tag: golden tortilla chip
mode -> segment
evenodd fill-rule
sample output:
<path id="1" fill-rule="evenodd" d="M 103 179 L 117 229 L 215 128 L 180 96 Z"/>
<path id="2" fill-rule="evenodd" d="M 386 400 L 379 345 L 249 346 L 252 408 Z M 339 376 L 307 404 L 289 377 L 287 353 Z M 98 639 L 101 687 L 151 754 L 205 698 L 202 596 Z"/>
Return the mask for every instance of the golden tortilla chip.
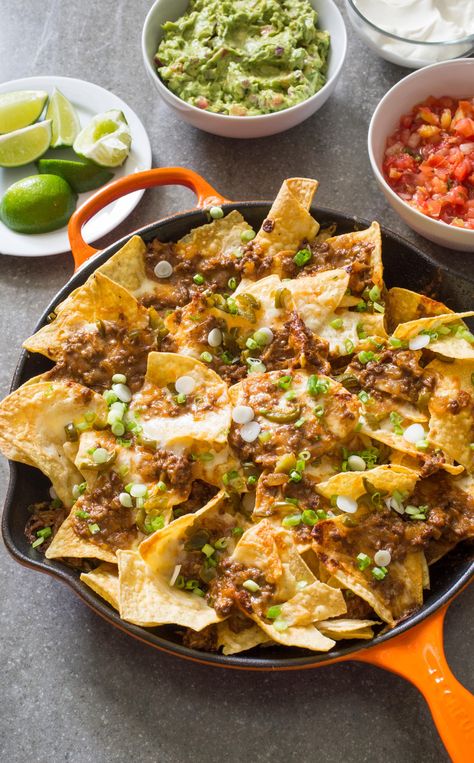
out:
<path id="1" fill-rule="evenodd" d="M 193 358 L 172 353 L 149 353 L 145 383 L 141 391 L 136 395 L 129 410 L 138 414 L 144 436 L 165 448 L 184 448 L 193 446 L 207 451 L 211 445 L 222 446 L 227 443 L 231 412 L 227 386 L 223 380 L 211 369 L 200 361 Z M 171 392 L 177 380 L 185 377 L 194 383 L 193 390 L 178 402 L 177 391 Z"/>
<path id="2" fill-rule="evenodd" d="M 270 458 L 276 461 L 279 457 L 291 452 L 295 454 L 307 448 L 314 459 L 331 450 L 337 442 L 346 438 L 355 428 L 360 408 L 359 400 L 337 382 L 322 375 L 316 378 L 301 370 L 250 374 L 246 379 L 229 388 L 229 395 L 233 406 L 248 406 L 253 408 L 255 425 L 259 427 L 256 438 L 249 443 L 242 439 L 240 425 L 232 421 L 229 441 L 238 454 L 244 449 L 246 461 L 251 449 L 253 461 L 263 463 L 266 469 L 271 468 Z M 281 378 L 290 376 L 293 399 L 289 401 L 285 391 L 278 383 Z M 322 406 L 323 416 L 314 411 L 317 405 Z M 290 432 L 292 437 L 290 446 L 288 439 Z M 298 428 L 291 425 L 298 421 Z"/>
<path id="3" fill-rule="evenodd" d="M 392 525 L 400 525 L 401 521 L 394 512 L 376 510 L 359 519 L 354 526 L 345 525 L 345 517 L 341 516 L 319 523 L 314 529 L 314 542 L 313 547 L 321 562 L 335 578 L 361 598 L 368 602 L 378 616 L 392 627 L 399 621 L 421 606 L 423 599 L 423 582 L 424 578 L 422 552 L 411 550 L 410 546 L 403 546 L 400 536 L 392 532 Z M 388 543 L 392 551 L 400 549 L 402 556 L 391 561 L 382 580 L 376 579 L 372 574 L 372 569 L 378 569 L 373 560 L 376 551 L 384 547 L 384 543 Z M 366 569 L 360 570 L 358 554 L 365 554 L 370 560 Z"/>
<path id="4" fill-rule="evenodd" d="M 249 597 L 252 611 L 244 610 L 273 641 L 283 644 L 297 646 L 319 651 L 327 651 L 334 643 L 319 632 L 311 622 L 346 613 L 346 604 L 340 591 L 317 581 L 297 551 L 291 535 L 281 528 L 276 528 L 267 520 L 263 520 L 258 524 L 248 529 L 239 542 L 231 558 L 251 569 L 258 569 L 268 583 L 274 586 L 271 602 L 266 600 L 264 612 L 259 604 L 259 591 Z"/>
<path id="5" fill-rule="evenodd" d="M 309 240 L 315 237 L 319 229 L 319 225 L 308 211 L 313 196 L 319 183 L 314 180 L 303 178 L 292 178 L 284 181 L 273 204 L 265 220 L 252 243 L 252 247 L 262 256 L 272 256 L 279 252 L 286 250 L 296 251 L 304 240 Z"/>
<path id="6" fill-rule="evenodd" d="M 71 511 L 62 524 L 45 553 L 46 559 L 65 558 L 88 558 L 101 560 L 106 562 L 117 563 L 116 553 L 109 548 L 98 544 L 88 539 L 77 534 L 74 529 L 74 512 L 78 509 L 74 505 Z"/>
<path id="7" fill-rule="evenodd" d="M 249 626 L 235 633 L 231 628 L 227 619 L 217 624 L 217 646 L 222 648 L 223 655 L 233 655 L 253 648 L 260 645 L 270 643 L 267 634 L 255 623 L 249 620 Z"/>
<path id="8" fill-rule="evenodd" d="M 472 381 L 474 377 L 474 360 L 457 360 L 447 363 L 435 359 L 426 368 L 427 372 L 435 373 L 436 379 L 436 385 L 434 391 L 429 400 L 430 421 L 428 438 L 431 443 L 440 448 L 450 457 L 470 471 L 474 471 L 474 450 L 472 446 L 474 439 L 474 386 Z"/>
<path id="9" fill-rule="evenodd" d="M 119 583 L 117 566 L 104 562 L 90 572 L 81 574 L 80 579 L 96 593 L 108 602 L 114 609 L 119 610 Z"/>
<path id="10" fill-rule="evenodd" d="M 380 225 L 374 221 L 369 228 L 361 231 L 351 232 L 331 237 L 325 241 L 327 255 L 322 254 L 320 264 L 316 258 L 315 263 L 325 269 L 326 257 L 331 268 L 340 267 L 346 267 L 351 274 L 352 268 L 356 264 L 355 274 L 360 270 L 360 263 L 364 258 L 360 255 L 366 252 L 366 260 L 369 267 L 371 282 L 382 290 L 384 285 L 383 280 L 382 247 Z M 352 289 L 353 293 L 359 294 L 359 290 Z M 347 300 L 346 304 L 353 304 L 352 300 Z"/>
<path id="11" fill-rule="evenodd" d="M 374 345 L 369 342 L 368 337 L 382 345 L 387 336 L 384 326 L 384 316 L 379 313 L 360 313 L 338 308 L 335 312 L 328 315 L 324 325 L 317 333 L 329 343 L 329 351 L 332 356 L 340 356 L 349 355 L 363 349 L 372 350 Z"/>
<path id="12" fill-rule="evenodd" d="M 335 640 L 335 641 L 354 638 L 366 640 L 372 639 L 374 634 L 373 630 L 373 626 L 379 623 L 378 621 L 370 620 L 364 620 L 341 618 L 336 619 L 321 621 L 317 623 L 318 629 L 326 636 Z"/>
<path id="13" fill-rule="evenodd" d="M 153 292 L 155 288 L 161 285 L 157 282 L 149 280 L 146 273 L 144 256 L 146 252 L 146 244 L 139 236 L 135 235 L 118 251 L 114 255 L 98 268 L 96 272 L 100 273 L 129 291 L 135 297 L 138 299 L 145 294 Z"/>
<path id="14" fill-rule="evenodd" d="M 43 381 L 21 387 L 12 393 L 0 403 L 0 446 L 3 453 L 8 458 L 37 467 L 50 479 L 58 496 L 67 507 L 73 503 L 72 492 L 74 485 L 81 483 L 84 479 L 65 452 L 64 447 L 68 442 L 68 437 L 77 436 L 75 428 L 71 427 L 72 434 L 68 435 L 65 428 L 72 424 L 87 428 L 96 425 L 104 426 L 107 414 L 107 406 L 103 398 L 85 387 L 70 381 L 61 381 L 49 382 Z"/>
<path id="15" fill-rule="evenodd" d="M 396 339 L 407 341 L 421 334 L 429 335 L 430 339 L 427 349 L 447 357 L 468 360 L 474 360 L 474 338 L 461 318 L 474 316 L 474 310 L 461 313 L 451 313 L 423 318 L 398 325 L 393 334 Z"/>
<path id="16" fill-rule="evenodd" d="M 349 279 L 348 273 L 342 269 L 330 270 L 289 281 L 282 282 L 282 286 L 288 289 L 293 298 L 294 307 L 307 327 L 315 333 L 321 336 L 323 328 L 327 322 L 330 315 L 338 306 L 346 290 Z"/>
<path id="17" fill-rule="evenodd" d="M 395 490 L 412 493 L 419 476 L 417 472 L 402 466 L 390 464 L 375 467 L 368 471 L 352 471 L 342 472 L 317 485 L 316 490 L 322 495 L 329 499 L 336 495 L 344 495 L 356 500 L 367 494 L 367 480 L 374 489 L 382 494 L 391 495 Z"/>
<path id="18" fill-rule="evenodd" d="M 23 347 L 32 352 L 39 352 L 52 360 L 59 361 L 64 357 L 68 344 L 80 334 L 94 335 L 101 332 L 101 323 L 106 327 L 111 323 L 126 327 L 130 330 L 145 329 L 149 327 L 149 314 L 126 289 L 112 281 L 101 273 L 96 271 L 85 284 L 77 289 L 63 302 L 55 320 L 43 327 L 23 343 Z"/>
<path id="19" fill-rule="evenodd" d="M 440 315 L 452 312 L 449 308 L 442 303 L 423 295 L 404 288 L 396 287 L 392 287 L 387 294 L 387 315 L 390 331 L 392 331 L 400 324 L 420 319 L 421 318 Z"/>
<path id="20" fill-rule="evenodd" d="M 221 620 L 213 608 L 209 606 L 204 598 L 170 586 L 169 581 L 150 568 L 137 552 L 126 551 L 118 551 L 119 577 L 119 591 L 120 615 L 122 619 L 144 627 L 151 627 L 167 624 L 176 624 L 198 631 Z"/>

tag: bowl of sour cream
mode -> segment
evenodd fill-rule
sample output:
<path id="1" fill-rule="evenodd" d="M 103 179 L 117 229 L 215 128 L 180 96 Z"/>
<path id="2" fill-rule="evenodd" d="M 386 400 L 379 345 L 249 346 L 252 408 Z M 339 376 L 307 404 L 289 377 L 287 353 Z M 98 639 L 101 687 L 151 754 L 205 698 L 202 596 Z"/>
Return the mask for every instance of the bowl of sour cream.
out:
<path id="1" fill-rule="evenodd" d="M 432 64 L 455 58 L 468 56 L 474 49 L 474 0 L 346 0 L 349 18 L 356 31 L 369 47 L 384 59 L 401 66 L 416 69 Z"/>

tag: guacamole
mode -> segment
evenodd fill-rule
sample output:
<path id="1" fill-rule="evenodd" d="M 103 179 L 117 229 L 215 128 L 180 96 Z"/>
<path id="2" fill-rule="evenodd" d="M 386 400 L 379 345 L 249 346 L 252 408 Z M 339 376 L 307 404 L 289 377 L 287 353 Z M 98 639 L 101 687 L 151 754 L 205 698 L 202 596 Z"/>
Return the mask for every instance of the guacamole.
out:
<path id="1" fill-rule="evenodd" d="M 183 100 L 202 109 L 222 114 L 244 116 L 260 115 L 282 110 L 304 101 L 321 89 L 325 82 L 330 34 L 317 28 L 318 15 L 307 0 L 191 0 L 187 12 L 175 22 L 168 22 L 163 25 L 164 36 L 159 46 L 155 59 L 158 73 L 168 88 Z"/>

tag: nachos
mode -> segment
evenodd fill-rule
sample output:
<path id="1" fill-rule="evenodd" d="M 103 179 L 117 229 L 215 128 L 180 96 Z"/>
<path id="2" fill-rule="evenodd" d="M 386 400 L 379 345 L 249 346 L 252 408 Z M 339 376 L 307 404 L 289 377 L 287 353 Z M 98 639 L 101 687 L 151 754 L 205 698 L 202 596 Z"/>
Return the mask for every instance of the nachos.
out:
<path id="1" fill-rule="evenodd" d="M 380 628 L 391 628 L 422 606 L 432 564 L 474 534 L 474 340 L 467 323 L 473 312 L 455 313 L 439 301 L 404 288 L 384 286 L 380 226 L 375 222 L 366 230 L 338 234 L 334 228 L 322 230 L 309 209 L 318 182 L 303 178 L 286 179 L 258 232 L 238 212 L 212 208 L 206 223 L 175 242 L 144 241 L 136 235 L 58 306 L 43 327 L 25 342 L 25 349 L 48 357 L 51 368 L 18 388 L 0 404 L 0 448 L 7 457 L 40 469 L 51 482 L 51 498 L 32 506 L 25 532 L 34 552 L 76 567 L 82 581 L 127 621 L 141 627 L 175 626 L 186 646 L 230 655 L 268 644 L 325 652 L 342 639 L 371 639 Z"/>

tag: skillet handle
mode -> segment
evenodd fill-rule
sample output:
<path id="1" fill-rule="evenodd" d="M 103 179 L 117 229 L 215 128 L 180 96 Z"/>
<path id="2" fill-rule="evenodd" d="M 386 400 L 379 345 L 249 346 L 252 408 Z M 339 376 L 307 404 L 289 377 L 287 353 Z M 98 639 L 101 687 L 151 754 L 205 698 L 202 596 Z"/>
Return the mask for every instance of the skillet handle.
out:
<path id="1" fill-rule="evenodd" d="M 108 184 L 96 193 L 77 209 L 70 219 L 68 227 L 69 240 L 76 267 L 77 268 L 98 251 L 84 241 L 82 234 L 82 228 L 95 214 L 110 203 L 133 191 L 156 186 L 169 185 L 181 185 L 190 189 L 197 195 L 197 208 L 204 208 L 213 204 L 217 205 L 229 201 L 218 192 L 203 178 L 197 173 L 189 169 L 178 167 L 157 168 L 128 175 Z"/>
<path id="2" fill-rule="evenodd" d="M 443 643 L 443 625 L 447 604 L 433 615 L 394 639 L 369 649 L 354 659 L 370 663 L 398 674 L 415 685 L 423 695 L 429 705 L 436 727 L 449 754 L 454 763 L 465 763 L 472 758 L 474 747 L 474 696 L 456 680 L 446 661 Z"/>

